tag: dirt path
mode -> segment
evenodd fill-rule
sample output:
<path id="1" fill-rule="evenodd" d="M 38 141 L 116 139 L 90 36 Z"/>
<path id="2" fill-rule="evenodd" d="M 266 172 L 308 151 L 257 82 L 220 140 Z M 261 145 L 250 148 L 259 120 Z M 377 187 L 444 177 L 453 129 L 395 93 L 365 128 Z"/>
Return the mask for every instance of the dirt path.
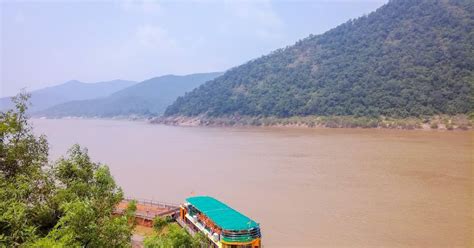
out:
<path id="1" fill-rule="evenodd" d="M 143 243 L 144 239 L 144 236 L 137 234 L 133 234 L 132 237 L 132 248 L 142 248 L 144 247 Z"/>

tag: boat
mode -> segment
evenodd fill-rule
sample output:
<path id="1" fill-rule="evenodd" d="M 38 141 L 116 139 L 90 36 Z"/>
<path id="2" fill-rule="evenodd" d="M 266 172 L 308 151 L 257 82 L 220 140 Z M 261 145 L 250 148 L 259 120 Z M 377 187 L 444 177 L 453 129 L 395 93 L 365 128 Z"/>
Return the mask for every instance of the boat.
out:
<path id="1" fill-rule="evenodd" d="M 196 196 L 187 198 L 185 203 L 180 206 L 180 213 L 178 219 L 178 223 L 184 227 L 189 232 L 193 235 L 200 232 L 209 239 L 209 244 L 214 247 L 223 248 L 261 248 L 261 236 L 260 225 L 256 222 L 248 217 L 228 206 L 222 202 L 210 196 Z"/>

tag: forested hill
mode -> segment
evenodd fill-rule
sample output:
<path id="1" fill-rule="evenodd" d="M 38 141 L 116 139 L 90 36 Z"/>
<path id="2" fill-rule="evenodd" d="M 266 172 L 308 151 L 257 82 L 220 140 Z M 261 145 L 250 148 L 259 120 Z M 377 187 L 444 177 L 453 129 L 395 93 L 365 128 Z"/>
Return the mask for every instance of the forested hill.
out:
<path id="1" fill-rule="evenodd" d="M 168 75 L 152 78 L 123 89 L 114 93 L 109 96 L 95 99 L 79 101 L 72 101 L 56 105 L 40 112 L 34 113 L 37 116 L 60 117 L 70 116 L 83 117 L 105 117 L 128 116 L 150 116 L 161 115 L 167 107 L 179 96 L 181 96 L 202 84 L 221 75 L 221 72 L 213 72 L 211 73 L 199 73 L 181 76 L 177 75 Z"/>
<path id="2" fill-rule="evenodd" d="M 427 0 L 393 0 L 370 14 L 347 22 L 321 35 L 312 35 L 290 46 L 227 71 L 224 75 L 209 82 L 180 98 L 165 111 L 166 116 L 194 116 L 204 114 L 209 117 L 218 116 L 275 116 L 280 117 L 314 115 L 388 116 L 401 117 L 426 115 L 467 113 L 473 110 L 474 66 L 474 4 L 472 0 L 443 1 Z"/>

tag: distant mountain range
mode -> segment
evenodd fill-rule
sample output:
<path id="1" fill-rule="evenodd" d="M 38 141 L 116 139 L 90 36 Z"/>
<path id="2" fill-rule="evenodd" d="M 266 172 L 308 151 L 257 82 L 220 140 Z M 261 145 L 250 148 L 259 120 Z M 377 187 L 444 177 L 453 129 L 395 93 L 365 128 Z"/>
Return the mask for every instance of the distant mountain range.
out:
<path id="1" fill-rule="evenodd" d="M 204 83 L 217 77 L 224 73 L 219 72 L 201 73 L 181 76 L 173 75 L 168 75 L 152 78 L 139 83 L 133 84 L 128 87 L 124 87 L 109 94 L 103 94 L 98 97 L 90 97 L 86 99 L 77 99 L 74 101 L 64 101 L 51 107 L 32 113 L 36 116 L 55 117 L 75 116 L 73 117 L 105 117 L 128 116 L 154 116 L 161 115 L 167 107 L 179 96 L 183 95 Z"/>
<path id="2" fill-rule="evenodd" d="M 55 105 L 70 101 L 91 99 L 105 97 L 113 93 L 136 84 L 134 81 L 118 80 L 94 83 L 84 83 L 76 80 L 72 80 L 59 85 L 36 90 L 31 92 L 31 97 L 30 101 L 32 105 L 29 110 L 32 113 L 44 110 Z M 10 97 L 0 98 L 0 110 L 10 109 L 13 106 Z"/>
<path id="3" fill-rule="evenodd" d="M 474 5 L 472 0 L 391 0 L 385 5 L 368 15 L 347 22 L 320 35 L 312 35 L 291 46 L 276 51 L 229 70 L 223 75 L 178 98 L 176 102 L 167 108 L 165 115 L 171 118 L 199 116 L 210 117 L 232 117 L 245 116 L 286 118 L 293 116 L 387 116 L 397 118 L 416 116 L 429 116 L 441 114 L 466 114 L 474 111 Z"/>

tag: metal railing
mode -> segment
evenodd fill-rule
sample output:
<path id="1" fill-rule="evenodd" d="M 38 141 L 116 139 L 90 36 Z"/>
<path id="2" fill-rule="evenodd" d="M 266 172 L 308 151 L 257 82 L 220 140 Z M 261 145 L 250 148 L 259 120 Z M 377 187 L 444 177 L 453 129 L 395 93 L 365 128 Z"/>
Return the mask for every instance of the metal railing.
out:
<path id="1" fill-rule="evenodd" d="M 146 212 L 140 211 L 136 211 L 135 213 L 135 217 L 144 219 L 149 220 L 153 220 L 154 217 L 159 216 L 163 216 L 172 215 L 178 212 L 179 210 L 179 204 L 160 202 L 152 200 L 146 199 L 140 199 L 128 197 L 126 197 L 121 201 L 124 202 L 136 201 L 137 205 L 147 206 L 160 208 L 164 210 L 159 212 L 147 211 Z M 119 214 L 123 214 L 125 210 L 126 209 L 121 209 L 115 208 L 114 213 Z"/>
<path id="2" fill-rule="evenodd" d="M 197 232 L 190 227 L 182 220 L 178 217 L 177 219 L 176 217 L 176 221 L 179 225 L 187 230 L 187 232 L 193 236 L 195 236 Z"/>
<path id="3" fill-rule="evenodd" d="M 139 204 L 144 205 L 155 206 L 163 208 L 179 208 L 180 204 L 170 203 L 162 202 L 148 199 L 136 198 L 126 197 L 125 196 L 124 201 L 128 201 L 128 202 L 133 200 L 137 202 Z"/>

